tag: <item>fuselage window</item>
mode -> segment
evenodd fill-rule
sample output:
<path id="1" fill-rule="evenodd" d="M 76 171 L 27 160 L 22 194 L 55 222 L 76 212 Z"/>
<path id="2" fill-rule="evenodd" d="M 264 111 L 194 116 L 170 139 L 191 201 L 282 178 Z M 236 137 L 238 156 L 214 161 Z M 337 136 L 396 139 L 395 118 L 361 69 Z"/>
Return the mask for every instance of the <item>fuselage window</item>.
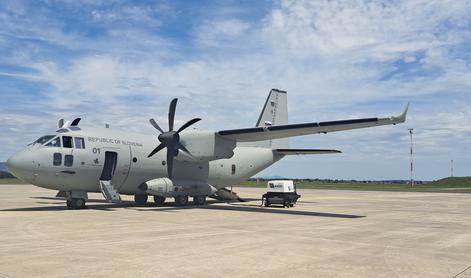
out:
<path id="1" fill-rule="evenodd" d="M 231 174 L 234 175 L 235 175 L 236 171 L 236 165 L 234 164 L 232 164 L 231 170 Z"/>
<path id="2" fill-rule="evenodd" d="M 73 148 L 72 137 L 68 136 L 62 136 L 63 142 L 63 147 L 66 148 Z"/>
<path id="3" fill-rule="evenodd" d="M 55 138 L 46 145 L 46 146 L 55 147 L 60 147 L 61 145 L 60 141 L 60 137 L 57 137 Z"/>
<path id="4" fill-rule="evenodd" d="M 62 154 L 60 153 L 54 153 L 53 156 L 53 165 L 56 166 L 60 166 L 62 163 Z"/>
<path id="5" fill-rule="evenodd" d="M 73 155 L 65 155 L 64 158 L 64 166 L 71 167 L 73 166 Z"/>
<path id="6" fill-rule="evenodd" d="M 80 137 L 76 137 L 74 138 L 75 148 L 80 149 L 85 149 L 85 147 L 84 138 Z"/>

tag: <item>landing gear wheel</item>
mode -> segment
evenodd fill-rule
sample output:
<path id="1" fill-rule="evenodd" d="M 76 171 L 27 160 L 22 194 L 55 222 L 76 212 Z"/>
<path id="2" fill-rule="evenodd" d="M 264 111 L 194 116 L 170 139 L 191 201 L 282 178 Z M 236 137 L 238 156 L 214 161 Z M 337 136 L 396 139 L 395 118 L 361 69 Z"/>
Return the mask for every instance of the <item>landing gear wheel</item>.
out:
<path id="1" fill-rule="evenodd" d="M 85 203 L 86 203 L 85 199 L 77 198 L 72 198 L 71 200 L 67 200 L 66 202 L 68 210 L 69 209 L 81 209 L 85 208 Z"/>
<path id="2" fill-rule="evenodd" d="M 148 199 L 148 195 L 140 194 L 138 195 L 134 195 L 134 199 L 136 204 L 140 205 L 144 205 L 146 204 Z"/>
<path id="3" fill-rule="evenodd" d="M 176 196 L 175 199 L 175 205 L 178 206 L 184 206 L 188 204 L 188 196 L 186 195 L 182 195 L 184 196 Z"/>
<path id="4" fill-rule="evenodd" d="M 154 195 L 154 198 L 153 196 L 155 204 L 161 206 L 159 205 L 163 205 L 165 202 L 166 197 L 165 199 L 165 197 L 161 196 Z"/>
<path id="5" fill-rule="evenodd" d="M 202 195 L 203 196 L 195 196 L 193 197 L 193 201 L 195 205 L 204 205 L 206 201 L 206 196 Z"/>

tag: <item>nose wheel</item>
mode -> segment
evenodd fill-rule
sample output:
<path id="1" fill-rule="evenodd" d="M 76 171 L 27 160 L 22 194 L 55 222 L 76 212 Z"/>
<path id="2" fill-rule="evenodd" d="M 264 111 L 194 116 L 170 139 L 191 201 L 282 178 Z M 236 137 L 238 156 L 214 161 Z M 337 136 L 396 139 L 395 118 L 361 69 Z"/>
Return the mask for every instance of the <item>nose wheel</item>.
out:
<path id="1" fill-rule="evenodd" d="M 67 200 L 66 204 L 68 209 L 83 209 L 87 206 L 85 206 L 86 202 L 85 199 L 77 198 L 73 198 L 69 200 Z"/>

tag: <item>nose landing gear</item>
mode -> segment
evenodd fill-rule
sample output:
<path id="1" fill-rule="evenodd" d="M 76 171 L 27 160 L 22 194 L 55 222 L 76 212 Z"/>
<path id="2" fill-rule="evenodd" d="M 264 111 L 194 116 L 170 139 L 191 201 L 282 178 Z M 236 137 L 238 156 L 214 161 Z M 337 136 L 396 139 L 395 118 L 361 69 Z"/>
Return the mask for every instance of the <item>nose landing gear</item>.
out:
<path id="1" fill-rule="evenodd" d="M 68 210 L 69 209 L 82 209 L 86 208 L 86 203 L 85 199 L 75 198 L 70 199 L 72 200 L 67 200 L 66 202 Z"/>
<path id="2" fill-rule="evenodd" d="M 88 199 L 88 195 L 87 192 L 83 191 L 68 191 L 67 193 L 66 191 L 66 196 L 67 202 L 66 200 L 67 208 L 70 209 L 82 209 L 86 208 L 86 200 Z"/>

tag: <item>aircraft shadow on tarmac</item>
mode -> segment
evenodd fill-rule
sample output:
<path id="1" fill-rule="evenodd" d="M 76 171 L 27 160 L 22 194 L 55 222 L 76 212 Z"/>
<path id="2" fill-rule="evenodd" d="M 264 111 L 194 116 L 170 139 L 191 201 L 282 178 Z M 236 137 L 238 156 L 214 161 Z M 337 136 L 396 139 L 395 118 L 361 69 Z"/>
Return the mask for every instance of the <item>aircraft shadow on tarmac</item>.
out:
<path id="1" fill-rule="evenodd" d="M 112 211 L 119 208 L 131 209 L 139 211 L 175 212 L 190 209 L 204 209 L 215 210 L 236 211 L 260 213 L 265 213 L 285 215 L 310 216 L 317 217 L 350 218 L 361 218 L 366 216 L 357 215 L 330 213 L 322 212 L 302 211 L 294 210 L 293 208 L 273 207 L 267 208 L 256 205 L 244 204 L 239 202 L 233 203 L 215 200 L 208 200 L 206 205 L 200 206 L 189 205 L 184 207 L 177 207 L 173 205 L 173 202 L 166 203 L 162 206 L 156 206 L 155 204 L 149 203 L 145 205 L 137 205 L 131 201 L 124 201 L 119 204 L 111 204 L 104 200 L 96 199 L 88 199 L 87 209 L 95 210 Z M 2 209 L 0 211 L 61 211 L 68 210 L 64 203 L 62 206 L 64 199 L 55 197 L 31 197 L 31 198 L 43 200 L 52 200 L 49 202 L 37 202 L 38 204 L 49 205 L 54 205 L 52 206 L 31 207 L 23 208 Z M 260 199 L 252 199 L 246 198 L 245 201 L 256 201 Z M 212 205 L 215 204 L 222 204 L 224 203 L 230 204 L 228 206 Z M 59 201 L 61 202 L 54 202 L 51 201 Z"/>

